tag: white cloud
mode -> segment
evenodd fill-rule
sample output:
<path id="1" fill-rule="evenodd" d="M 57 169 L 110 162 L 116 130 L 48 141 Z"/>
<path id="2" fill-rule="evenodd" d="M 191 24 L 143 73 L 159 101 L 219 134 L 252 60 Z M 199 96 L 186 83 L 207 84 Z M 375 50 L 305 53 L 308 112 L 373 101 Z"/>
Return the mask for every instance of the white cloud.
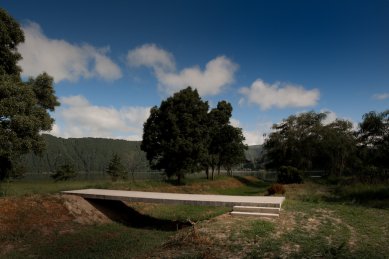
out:
<path id="1" fill-rule="evenodd" d="M 234 118 L 230 118 L 230 124 L 235 127 L 240 127 L 240 121 Z"/>
<path id="2" fill-rule="evenodd" d="M 316 105 L 320 96 L 320 93 L 318 89 L 307 90 L 300 86 L 293 85 L 289 84 L 280 84 L 282 83 L 269 84 L 259 79 L 258 79 L 249 87 L 244 87 L 240 89 L 240 93 L 244 95 L 247 99 L 248 103 L 252 103 L 256 104 L 260 106 L 262 110 L 266 110 L 274 107 L 278 108 L 297 107 L 303 107 L 312 106 Z M 242 98 L 239 102 L 241 104 L 246 100 Z"/>
<path id="3" fill-rule="evenodd" d="M 262 145 L 264 142 L 264 138 L 263 134 L 262 134 L 258 131 L 249 131 L 243 130 L 243 134 L 245 138 L 245 144 L 250 145 Z"/>
<path id="4" fill-rule="evenodd" d="M 133 67 L 138 67 L 142 66 L 151 67 L 155 70 L 160 71 L 158 70 L 167 71 L 175 71 L 175 63 L 173 55 L 165 50 L 158 47 L 154 44 L 144 44 L 144 45 L 129 51 L 127 55 L 127 60 L 129 65 Z"/>
<path id="5" fill-rule="evenodd" d="M 379 94 L 374 94 L 373 97 L 374 99 L 379 100 L 384 100 L 389 99 L 389 93 L 383 93 Z"/>
<path id="6" fill-rule="evenodd" d="M 186 68 L 178 73 L 169 73 L 161 72 L 157 73 L 157 77 L 160 83 L 160 87 L 168 93 L 173 93 L 188 86 L 192 86 L 198 90 L 200 95 L 217 95 L 228 85 L 234 82 L 234 74 L 237 69 L 237 65 L 224 56 L 220 56 L 208 62 L 204 70 L 202 70 L 198 67 Z"/>
<path id="7" fill-rule="evenodd" d="M 198 66 L 183 69 L 180 71 L 176 71 L 174 58 L 172 54 L 160 48 L 153 44 L 146 44 L 128 52 L 127 61 L 129 65 L 135 67 L 144 66 L 152 68 L 159 83 L 159 89 L 167 94 L 171 94 L 189 86 L 197 89 L 200 95 L 214 95 L 218 94 L 228 85 L 234 82 L 234 75 L 239 66 L 223 55 L 215 58 L 208 62 L 203 70 Z"/>
<path id="8" fill-rule="evenodd" d="M 327 115 L 325 119 L 323 120 L 323 124 L 326 125 L 327 125 L 333 122 L 337 119 L 338 119 L 338 117 L 336 113 L 330 110 L 326 109 L 323 109 L 319 111 L 322 113 L 326 113 Z"/>
<path id="9" fill-rule="evenodd" d="M 268 134 L 268 133 L 271 129 L 272 122 L 256 123 L 256 129 L 254 130 L 249 130 L 245 129 L 245 126 L 242 126 L 242 124 L 239 120 L 234 118 L 230 118 L 230 123 L 232 126 L 242 128 L 242 132 L 245 138 L 245 139 L 244 143 L 248 145 L 262 145 L 264 142 L 265 138 L 264 134 Z"/>
<path id="10" fill-rule="evenodd" d="M 119 109 L 111 107 L 92 105 L 84 96 L 71 96 L 62 98 L 61 99 L 62 106 L 55 112 L 54 116 L 57 122 L 56 125 L 50 133 L 54 135 L 67 138 L 68 137 L 91 137 L 114 138 L 121 138 L 133 140 L 141 140 L 143 128 L 143 123 L 148 119 L 150 107 L 123 107 Z"/>
<path id="11" fill-rule="evenodd" d="M 101 48 L 96 48 L 88 44 L 76 45 L 70 43 L 64 40 L 54 39 L 50 39 L 44 35 L 39 25 L 31 22 L 22 27 L 25 35 L 25 42 L 19 45 L 18 50 L 24 58 L 19 63 L 23 70 L 23 76 L 36 76 L 42 72 L 46 72 L 54 77 L 55 83 L 63 80 L 76 81 L 81 77 L 86 78 L 98 77 L 107 80 L 114 80 L 120 78 L 122 75 L 120 68 L 106 55 L 109 51 L 109 47 Z"/>

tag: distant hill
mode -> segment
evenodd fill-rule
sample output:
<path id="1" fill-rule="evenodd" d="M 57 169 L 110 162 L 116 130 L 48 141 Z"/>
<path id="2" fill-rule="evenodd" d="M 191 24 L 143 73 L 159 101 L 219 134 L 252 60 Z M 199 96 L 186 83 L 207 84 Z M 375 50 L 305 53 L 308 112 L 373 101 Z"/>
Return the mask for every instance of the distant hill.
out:
<path id="1" fill-rule="evenodd" d="M 105 170 L 113 154 L 116 153 L 121 157 L 122 163 L 126 166 L 128 170 L 139 171 L 146 171 L 150 170 L 148 164 L 145 153 L 140 150 L 141 141 L 132 141 L 97 138 L 71 138 L 67 139 L 55 137 L 51 135 L 43 135 L 46 141 L 46 149 L 40 157 L 33 154 L 29 154 L 24 157 L 24 163 L 27 168 L 28 173 L 54 172 L 59 166 L 65 163 L 72 163 L 77 171 L 86 172 L 101 172 Z"/>
<path id="2" fill-rule="evenodd" d="M 76 170 L 82 172 L 101 172 L 105 170 L 113 154 L 116 153 L 121 157 L 123 163 L 129 171 L 150 171 L 146 155 L 140 148 L 141 141 L 132 141 L 98 138 L 74 138 L 64 139 L 45 134 L 43 136 L 46 141 L 46 149 L 41 156 L 30 154 L 23 157 L 24 162 L 28 173 L 41 173 L 54 172 L 61 165 L 65 163 L 70 163 L 74 165 Z M 255 146 L 250 146 L 245 153 L 247 159 L 254 165 L 260 155 L 262 150 L 262 146 L 257 145 Z"/>

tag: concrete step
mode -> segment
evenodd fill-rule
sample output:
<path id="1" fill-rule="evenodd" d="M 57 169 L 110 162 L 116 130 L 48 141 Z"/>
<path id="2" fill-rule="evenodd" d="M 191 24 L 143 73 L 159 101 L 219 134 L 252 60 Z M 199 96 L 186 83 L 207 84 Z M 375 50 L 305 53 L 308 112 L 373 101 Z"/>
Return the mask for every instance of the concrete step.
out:
<path id="1" fill-rule="evenodd" d="M 265 217 L 279 217 L 279 214 L 271 213 L 266 213 L 250 212 L 243 212 L 237 211 L 233 211 L 229 213 L 233 216 L 248 216 Z"/>
<path id="2" fill-rule="evenodd" d="M 279 214 L 280 210 L 280 208 L 268 207 L 247 206 L 246 206 L 233 206 L 233 211 L 242 212 L 249 212 L 264 213 L 268 213 Z"/>

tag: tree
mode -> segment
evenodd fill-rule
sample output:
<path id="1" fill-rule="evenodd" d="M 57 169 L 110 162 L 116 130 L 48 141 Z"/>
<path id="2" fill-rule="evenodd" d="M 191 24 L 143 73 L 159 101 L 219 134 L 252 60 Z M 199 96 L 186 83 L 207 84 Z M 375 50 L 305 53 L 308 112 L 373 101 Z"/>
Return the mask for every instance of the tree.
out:
<path id="1" fill-rule="evenodd" d="M 16 64 L 22 57 L 17 51 L 17 44 L 24 42 L 24 34 L 19 25 L 4 9 L 0 8 L 0 55 L 1 59 L 0 64 L 0 75 L 14 75 L 18 76 L 21 72 L 21 68 Z"/>
<path id="2" fill-rule="evenodd" d="M 106 173 L 109 174 L 112 180 L 112 181 L 116 181 L 119 179 L 126 179 L 127 177 L 127 171 L 126 171 L 124 166 L 121 161 L 121 159 L 118 154 L 113 154 L 112 158 L 110 161 L 108 166 L 106 170 Z"/>
<path id="3" fill-rule="evenodd" d="M 363 121 L 359 125 L 359 129 L 357 133 L 359 146 L 358 147 L 358 153 L 362 165 L 360 169 L 364 175 L 369 174 L 371 180 L 377 176 L 381 176 L 386 181 L 389 177 L 389 110 L 379 113 L 373 111 L 363 115 Z"/>
<path id="4" fill-rule="evenodd" d="M 48 74 L 44 73 L 35 78 L 31 78 L 26 82 L 22 81 L 20 75 L 21 70 L 17 63 L 22 57 L 17 51 L 17 45 L 24 41 L 24 36 L 19 24 L 3 9 L 0 9 L 0 117 L 0 182 L 10 175 L 15 164 L 21 155 L 32 151 L 38 155 L 44 149 L 45 144 L 40 132 L 50 130 L 54 121 L 50 116 L 48 111 L 54 111 L 59 104 L 55 95 L 53 87 L 53 80 Z"/>
<path id="5" fill-rule="evenodd" d="M 222 160 L 221 158 L 224 146 L 226 141 L 228 142 L 230 141 L 223 136 L 222 128 L 229 125 L 229 121 L 232 115 L 232 108 L 231 104 L 225 101 L 222 101 L 217 104 L 217 107 L 211 110 L 208 114 L 207 126 L 208 132 L 208 155 L 205 161 L 206 173 L 208 179 L 209 177 L 209 165 L 211 168 L 211 179 L 214 180 L 214 173 L 216 167 L 220 173 L 220 168 L 222 164 Z"/>
<path id="6" fill-rule="evenodd" d="M 232 175 L 232 167 L 245 161 L 245 150 L 247 150 L 247 146 L 243 142 L 245 139 L 243 135 L 242 130 L 231 125 L 226 125 L 221 128 L 219 141 L 221 147 L 220 160 L 220 164 L 224 166 L 227 171 L 227 175 Z"/>
<path id="7" fill-rule="evenodd" d="M 150 112 L 150 116 L 145 123 L 141 148 L 146 154 L 152 169 L 163 170 L 168 177 L 172 176 L 176 176 L 179 183 L 186 173 L 194 172 L 200 169 L 202 163 L 207 155 L 207 141 L 208 137 L 207 122 L 208 103 L 201 100 L 197 91 L 189 87 L 182 90 L 170 97 L 166 100 L 162 101 L 160 107 L 153 107 Z"/>
<path id="8" fill-rule="evenodd" d="M 51 176 L 56 182 L 59 181 L 66 181 L 70 179 L 75 178 L 77 175 L 77 173 L 74 168 L 73 164 L 68 163 L 64 163 L 66 164 L 61 165 L 54 174 L 51 175 Z"/>
<path id="9" fill-rule="evenodd" d="M 282 166 L 289 166 L 304 170 L 316 169 L 325 170 L 329 173 L 340 177 L 346 169 L 352 167 L 355 155 L 356 143 L 355 137 L 352 128 L 352 124 L 348 121 L 338 119 L 331 123 L 325 125 L 323 122 L 327 115 L 323 113 L 308 112 L 303 114 L 290 116 L 279 124 L 273 125 L 273 131 L 269 136 L 264 145 L 266 151 L 265 156 L 267 163 L 267 167 L 274 168 L 279 168 Z"/>
<path id="10" fill-rule="evenodd" d="M 272 128 L 274 130 L 264 144 L 266 162 L 266 166 L 272 168 L 278 168 L 282 166 L 292 166 L 304 170 L 313 168 L 312 161 L 318 150 L 316 148 L 320 140 L 320 130 L 322 126 L 322 122 L 327 115 L 324 113 L 309 112 L 298 115 L 292 115 L 278 124 L 274 124 Z"/>

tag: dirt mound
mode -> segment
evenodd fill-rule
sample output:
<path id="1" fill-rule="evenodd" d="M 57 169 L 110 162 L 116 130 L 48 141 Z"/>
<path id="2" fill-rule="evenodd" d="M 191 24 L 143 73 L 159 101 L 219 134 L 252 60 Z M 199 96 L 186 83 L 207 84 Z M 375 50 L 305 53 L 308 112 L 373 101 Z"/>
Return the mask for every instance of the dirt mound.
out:
<path id="1" fill-rule="evenodd" d="M 70 214 L 74 217 L 74 221 L 81 224 L 100 224 L 112 222 L 108 217 L 98 210 L 87 201 L 81 197 L 73 195 L 63 195 L 61 197 L 64 205 L 67 209 Z"/>
<path id="2" fill-rule="evenodd" d="M 75 222 L 82 224 L 96 224 L 110 222 L 110 220 L 86 201 L 80 197 L 67 195 L 34 195 L 32 196 L 0 198 L 0 240 L 14 239 L 18 239 L 18 236 L 34 233 L 38 233 L 42 235 L 47 235 L 54 233 L 72 232 Z"/>

